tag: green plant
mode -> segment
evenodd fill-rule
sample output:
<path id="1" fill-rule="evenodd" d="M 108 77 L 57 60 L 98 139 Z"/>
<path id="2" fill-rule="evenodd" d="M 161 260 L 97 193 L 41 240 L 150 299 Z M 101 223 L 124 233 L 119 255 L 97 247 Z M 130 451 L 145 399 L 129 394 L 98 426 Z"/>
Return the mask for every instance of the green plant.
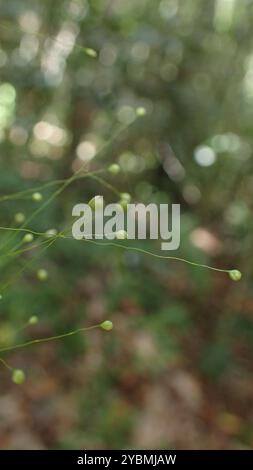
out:
<path id="1" fill-rule="evenodd" d="M 2 269 L 11 269 L 11 276 L 5 282 L 2 278 L 1 291 L 1 298 L 3 298 L 10 287 L 14 285 L 21 276 L 36 263 L 37 258 L 58 241 L 71 239 L 68 225 L 56 231 L 45 226 L 45 218 L 43 222 L 43 230 L 36 230 L 36 220 L 60 198 L 69 188 L 72 184 L 85 180 L 90 180 L 100 184 L 119 199 L 119 203 L 124 209 L 131 199 L 131 195 L 127 192 L 122 192 L 107 180 L 107 176 L 116 177 L 121 171 L 120 164 L 114 162 L 104 168 L 86 171 L 87 162 L 83 164 L 69 178 L 53 179 L 37 187 L 31 187 L 7 194 L 3 194 L 0 198 L 1 203 L 10 203 L 14 202 L 19 205 L 18 211 L 14 216 L 14 223 L 19 226 L 1 226 L 0 231 L 8 233 L 0 248 Z M 238 281 L 242 278 L 239 270 L 218 268 L 189 260 L 183 257 L 167 256 L 136 246 L 130 246 L 126 240 L 128 234 L 124 231 L 120 231 L 116 238 L 123 243 L 108 243 L 91 240 L 84 240 L 84 242 L 99 246 L 110 246 L 163 260 L 179 261 L 198 268 L 205 268 L 214 271 L 227 273 L 233 281 Z M 115 143 L 126 133 L 133 129 L 140 118 L 148 117 L 148 113 L 145 107 L 136 105 L 136 109 L 124 110 L 131 117 L 127 119 L 127 124 L 120 125 L 113 135 L 109 137 L 107 141 L 95 155 L 102 158 L 110 153 Z M 29 341 L 0 348 L 0 353 L 9 352 L 26 346 L 71 336 L 79 332 L 99 327 L 109 331 L 112 325 L 106 321 L 97 325 L 86 328 L 78 328 L 72 331 L 58 335 Z M 75 44 L 74 50 L 79 54 L 85 54 L 87 58 L 96 59 L 99 54 L 94 49 Z M 7 104 L 14 99 L 15 89 L 10 83 L 4 83 L 2 92 L 7 96 Z M 39 281 L 46 282 L 50 276 L 50 271 L 42 266 L 36 270 L 36 276 Z M 25 380 L 20 371 L 14 370 L 13 375 L 13 381 L 20 384 Z M 22 201 L 30 203 L 28 210 L 23 210 Z M 36 255 L 24 262 L 23 257 L 31 255 L 34 251 Z M 94 196 L 89 203 L 93 208 L 95 198 L 100 196 Z M 36 317 L 32 316 L 28 322 L 31 325 Z M 8 24 L 0 23 L 4 28 L 9 29 Z M 6 124 L 7 129 L 11 123 L 11 119 Z M 16 268 L 20 260 L 21 267 Z M 3 364 L 7 363 L 2 359 Z M 33 204 L 36 204 L 35 210 Z"/>

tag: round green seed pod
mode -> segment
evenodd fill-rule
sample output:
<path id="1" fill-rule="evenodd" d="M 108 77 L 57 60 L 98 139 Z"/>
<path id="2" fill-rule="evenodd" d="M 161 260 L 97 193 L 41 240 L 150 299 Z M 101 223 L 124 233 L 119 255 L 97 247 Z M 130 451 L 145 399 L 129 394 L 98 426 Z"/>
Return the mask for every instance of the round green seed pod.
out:
<path id="1" fill-rule="evenodd" d="M 130 194 L 125 192 L 126 193 L 120 193 L 120 197 L 121 201 L 127 201 L 125 202 L 130 203 L 131 199 L 131 195 Z"/>
<path id="2" fill-rule="evenodd" d="M 34 238 L 33 234 L 29 233 L 28 233 L 24 235 L 23 240 L 24 243 L 29 243 L 33 241 L 34 239 Z"/>
<path id="3" fill-rule="evenodd" d="M 97 57 L 97 53 L 94 49 L 90 48 L 86 48 L 88 47 L 84 48 L 84 52 L 90 57 L 95 58 Z"/>
<path id="4" fill-rule="evenodd" d="M 43 199 L 43 197 L 41 193 L 37 192 L 35 192 L 34 194 L 33 192 L 32 198 L 34 201 L 39 202 Z"/>
<path id="5" fill-rule="evenodd" d="M 15 384 L 20 385 L 24 383 L 25 381 L 25 375 L 23 371 L 24 370 L 18 369 L 14 369 L 12 373 L 12 380 Z"/>
<path id="6" fill-rule="evenodd" d="M 48 274 L 47 270 L 43 269 L 39 269 L 37 272 L 37 278 L 41 281 L 46 281 L 48 278 Z"/>
<path id="7" fill-rule="evenodd" d="M 46 238 L 51 238 L 57 235 L 57 230 L 55 229 L 50 229 L 46 231 L 44 235 Z"/>
<path id="8" fill-rule="evenodd" d="M 108 171 L 113 175 L 117 175 L 120 171 L 120 166 L 116 163 L 111 164 L 108 168 Z"/>
<path id="9" fill-rule="evenodd" d="M 103 322 L 100 325 L 101 328 L 106 331 L 111 331 L 113 328 L 113 323 L 111 321 L 107 320 Z"/>
<path id="10" fill-rule="evenodd" d="M 20 224 L 24 223 L 25 219 L 25 215 L 23 213 L 19 212 L 20 213 L 16 213 L 14 217 L 15 223 Z"/>
<path id="11" fill-rule="evenodd" d="M 38 323 L 38 317 L 34 315 L 35 316 L 32 316 L 30 317 L 28 322 L 30 325 L 34 325 Z"/>
<path id="12" fill-rule="evenodd" d="M 147 112 L 145 108 L 143 107 L 138 107 L 136 110 L 136 115 L 139 117 L 141 117 L 147 114 L 145 113 Z"/>
<path id="13" fill-rule="evenodd" d="M 230 279 L 234 280 L 232 281 L 237 281 L 241 280 L 242 276 L 242 273 L 238 270 L 236 269 L 232 269 L 234 270 L 229 271 L 229 275 Z"/>
<path id="14" fill-rule="evenodd" d="M 118 230 L 120 231 L 116 232 L 116 239 L 121 240 L 127 239 L 128 237 L 127 232 L 124 230 Z"/>

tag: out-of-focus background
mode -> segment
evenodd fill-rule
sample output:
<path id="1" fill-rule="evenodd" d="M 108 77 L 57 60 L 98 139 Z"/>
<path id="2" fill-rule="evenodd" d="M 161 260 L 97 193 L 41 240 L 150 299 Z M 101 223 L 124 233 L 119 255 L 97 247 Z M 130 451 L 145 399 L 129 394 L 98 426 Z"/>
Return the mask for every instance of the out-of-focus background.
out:
<path id="1" fill-rule="evenodd" d="M 134 202 L 180 203 L 182 210 L 182 243 L 176 255 L 193 261 L 227 269 L 236 267 L 244 273 L 240 283 L 231 282 L 227 274 L 209 271 L 178 262 L 158 259 L 132 251 L 69 240 L 58 240 L 47 249 L 38 247 L 14 257 L 8 255 L 22 235 L 0 230 L 0 263 L 1 267 L 0 348 L 38 337 L 48 336 L 111 319 L 115 328 L 109 333 L 99 330 L 1 355 L 12 367 L 24 369 L 27 379 L 22 386 L 15 385 L 8 370 L 2 365 L 0 372 L 0 448 L 5 449 L 96 449 L 130 448 L 221 449 L 250 448 L 253 444 L 253 384 L 252 205 L 253 187 L 252 154 L 253 108 L 253 0 L 42 0 L 0 0 L 0 227 L 19 228 L 23 217 L 29 228 L 43 232 L 49 229 L 63 230 L 71 221 L 72 205 L 100 194 L 109 202 L 117 202 L 115 192 L 99 181 L 87 178 L 76 181 L 29 221 L 30 217 L 57 189 L 48 185 L 40 190 L 44 201 L 35 201 L 27 190 L 69 177 L 85 163 L 90 171 L 105 169 L 113 162 L 119 163 L 122 169 L 119 175 L 102 174 L 104 180 L 118 190 L 131 193 Z M 137 246 L 154 252 L 159 248 L 154 242 L 140 241 Z M 146 107 L 147 115 L 135 121 L 135 108 Z M 38 325 L 23 328 L 31 315 L 39 316 Z M 36 276 L 40 269 L 48 271 L 48 279 L 43 282 Z M 85 46 L 99 52 L 96 57 Z M 98 152 L 110 140 L 105 152 Z"/>

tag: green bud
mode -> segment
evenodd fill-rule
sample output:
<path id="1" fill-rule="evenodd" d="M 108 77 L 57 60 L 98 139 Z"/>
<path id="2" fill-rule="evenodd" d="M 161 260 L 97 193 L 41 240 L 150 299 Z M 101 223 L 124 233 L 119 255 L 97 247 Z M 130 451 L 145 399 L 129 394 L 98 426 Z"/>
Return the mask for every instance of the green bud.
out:
<path id="1" fill-rule="evenodd" d="M 38 323 L 38 317 L 36 316 L 31 316 L 29 319 L 28 323 L 31 325 L 34 325 Z"/>
<path id="2" fill-rule="evenodd" d="M 145 108 L 143 107 L 138 107 L 136 110 L 136 115 L 139 117 L 141 117 L 147 114 L 145 113 L 147 112 Z"/>
<path id="3" fill-rule="evenodd" d="M 12 380 L 15 384 L 20 385 L 24 383 L 25 381 L 25 375 L 23 371 L 24 370 L 18 369 L 14 369 L 12 373 Z"/>
<path id="4" fill-rule="evenodd" d="M 84 48 L 84 52 L 90 57 L 96 58 L 97 57 L 97 53 L 94 49 L 90 48 Z"/>
<path id="5" fill-rule="evenodd" d="M 41 193 L 37 192 L 35 192 L 34 194 L 33 192 L 32 198 L 34 201 L 39 202 L 43 199 L 43 197 Z"/>
<path id="6" fill-rule="evenodd" d="M 100 325 L 101 328 L 106 331 L 111 331 L 113 328 L 113 323 L 111 321 L 107 320 L 103 322 Z"/>
<path id="7" fill-rule="evenodd" d="M 124 230 L 118 230 L 120 231 L 116 232 L 116 239 L 121 240 L 127 239 L 128 237 L 127 232 Z"/>
<path id="8" fill-rule="evenodd" d="M 117 163 L 113 163 L 115 164 L 111 164 L 108 168 L 108 171 L 113 175 L 117 175 L 120 171 L 120 167 Z"/>
<path id="9" fill-rule="evenodd" d="M 238 270 L 234 269 L 234 270 L 229 271 L 229 275 L 230 279 L 234 280 L 232 281 L 237 281 L 241 280 L 242 276 L 242 273 Z"/>
<path id="10" fill-rule="evenodd" d="M 14 217 L 14 219 L 17 224 L 21 224 L 24 223 L 25 219 L 25 215 L 23 213 L 19 212 L 20 213 L 16 213 Z"/>
<path id="11" fill-rule="evenodd" d="M 46 281 L 48 278 L 48 272 L 44 269 L 39 269 L 37 272 L 37 278 L 41 281 Z"/>
<path id="12" fill-rule="evenodd" d="M 26 233 L 23 238 L 23 242 L 25 243 L 29 243 L 33 241 L 34 239 L 34 238 L 33 234 L 29 233 Z"/>
<path id="13" fill-rule="evenodd" d="M 97 195 L 98 196 L 94 196 L 88 203 L 92 210 L 96 210 L 103 209 L 103 196 Z"/>
<path id="14" fill-rule="evenodd" d="M 130 194 L 125 192 L 126 193 L 120 193 L 121 202 L 122 201 L 127 201 L 125 202 L 130 203 L 131 199 L 131 195 Z"/>
<path id="15" fill-rule="evenodd" d="M 55 229 L 50 229 L 45 232 L 45 237 L 47 238 L 51 238 L 57 235 L 57 230 Z"/>

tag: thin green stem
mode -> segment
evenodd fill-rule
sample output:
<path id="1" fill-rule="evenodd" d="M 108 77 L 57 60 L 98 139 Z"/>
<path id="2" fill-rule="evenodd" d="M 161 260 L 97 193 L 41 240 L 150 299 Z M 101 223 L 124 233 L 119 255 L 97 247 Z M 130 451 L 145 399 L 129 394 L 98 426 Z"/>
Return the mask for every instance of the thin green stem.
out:
<path id="1" fill-rule="evenodd" d="M 40 206 L 38 207 L 24 223 L 21 227 L 22 228 L 26 227 L 28 223 L 29 223 L 45 208 L 59 195 L 74 181 L 79 177 L 84 170 L 88 162 L 85 162 L 79 169 L 79 170 L 68 178 L 64 180 L 64 183 Z M 109 139 L 101 148 L 95 155 L 98 156 L 104 152 L 129 126 L 134 123 L 131 123 L 120 127 L 118 131 L 113 138 Z M 15 236 L 14 237 L 10 239 L 7 243 L 1 246 L 2 251 Z M 15 245 L 14 250 L 17 249 Z"/>
<path id="2" fill-rule="evenodd" d="M 64 238 L 64 232 L 68 231 L 70 227 L 67 227 L 67 228 L 55 235 L 44 241 L 39 245 L 36 245 L 40 247 L 42 246 L 44 247 L 42 251 L 38 254 L 40 255 L 48 248 L 59 238 Z M 1 287 L 1 292 L 2 292 L 8 287 L 25 271 L 27 267 L 31 266 L 36 258 L 37 257 L 33 257 L 32 260 L 31 260 L 24 264 L 24 265 L 20 270 L 16 272 L 14 276 L 2 286 Z M 45 233 L 32 231 L 24 228 L 25 229 L 15 229 L 17 230 L 32 233 L 35 235 L 40 235 L 38 236 L 46 235 Z M 15 252 L 11 252 L 10 251 L 9 256 L 11 256 Z M 5 227 L 2 229 L 6 229 Z M 35 245 L 32 246 L 35 247 Z M 32 247 L 29 248 L 32 249 Z"/>
<path id="3" fill-rule="evenodd" d="M 145 250 L 141 248 L 129 246 L 130 245 L 125 245 L 113 242 L 99 242 L 94 240 L 86 239 L 83 239 L 78 241 L 83 241 L 95 244 L 101 246 L 112 246 L 118 248 L 120 248 L 126 250 L 133 251 L 148 255 L 159 259 L 163 259 L 182 262 L 196 267 L 205 268 L 211 270 L 225 273 L 229 273 L 230 271 L 229 269 L 225 269 L 213 267 L 208 265 L 194 262 L 191 261 L 183 258 L 172 256 L 160 255 L 155 253 L 151 251 Z M 69 239 L 73 239 L 73 237 L 69 237 L 65 236 L 64 238 Z"/>
<path id="4" fill-rule="evenodd" d="M 32 194 L 32 193 L 42 191 L 42 190 L 50 188 L 50 187 L 60 185 L 67 181 L 67 178 L 63 179 L 60 179 L 51 181 L 39 186 L 38 186 L 14 193 L 6 195 L 0 197 L 0 202 L 11 200 L 19 199 L 23 197 L 24 196 Z M 76 181 L 77 180 L 90 177 L 94 175 L 96 175 L 106 171 L 106 169 L 102 169 L 92 172 L 88 172 L 82 175 L 79 175 L 75 176 Z"/>
<path id="5" fill-rule="evenodd" d="M 110 246 L 126 250 L 133 251 L 152 256 L 159 259 L 163 259 L 182 262 L 196 267 L 205 268 L 211 270 L 220 272 L 229 273 L 230 271 L 229 269 L 217 268 L 212 266 L 191 261 L 184 258 L 173 256 L 168 256 L 154 253 L 154 252 L 137 247 L 133 247 L 129 245 L 112 242 L 101 242 L 85 238 L 77 241 L 89 242 L 87 243 L 92 243 L 99 246 Z M 27 232 L 32 233 L 35 235 L 46 235 L 42 232 L 38 232 L 27 229 L 16 229 L 5 227 L 0 227 L 0 230 L 18 230 Z M 62 233 L 55 236 L 55 242 L 59 238 L 71 240 L 76 240 L 72 236 L 68 236 L 63 234 L 69 229 L 65 229 Z"/>
<path id="6" fill-rule="evenodd" d="M 100 324 L 99 324 L 89 327 L 79 328 L 66 333 L 61 334 L 53 336 L 42 338 L 32 340 L 22 343 L 17 344 L 13 346 L 10 346 L 3 348 L 0 349 L 0 353 L 14 351 L 12 350 L 21 349 L 36 344 L 45 343 L 50 341 L 62 339 L 67 337 L 72 336 L 85 331 L 89 331 L 100 327 Z M 6 362 L 4 361 L 0 359 L 2 362 Z"/>
<path id="7" fill-rule="evenodd" d="M 13 369 L 14 368 L 10 366 L 4 359 L 0 358 L 0 362 L 9 370 L 12 371 Z"/>

